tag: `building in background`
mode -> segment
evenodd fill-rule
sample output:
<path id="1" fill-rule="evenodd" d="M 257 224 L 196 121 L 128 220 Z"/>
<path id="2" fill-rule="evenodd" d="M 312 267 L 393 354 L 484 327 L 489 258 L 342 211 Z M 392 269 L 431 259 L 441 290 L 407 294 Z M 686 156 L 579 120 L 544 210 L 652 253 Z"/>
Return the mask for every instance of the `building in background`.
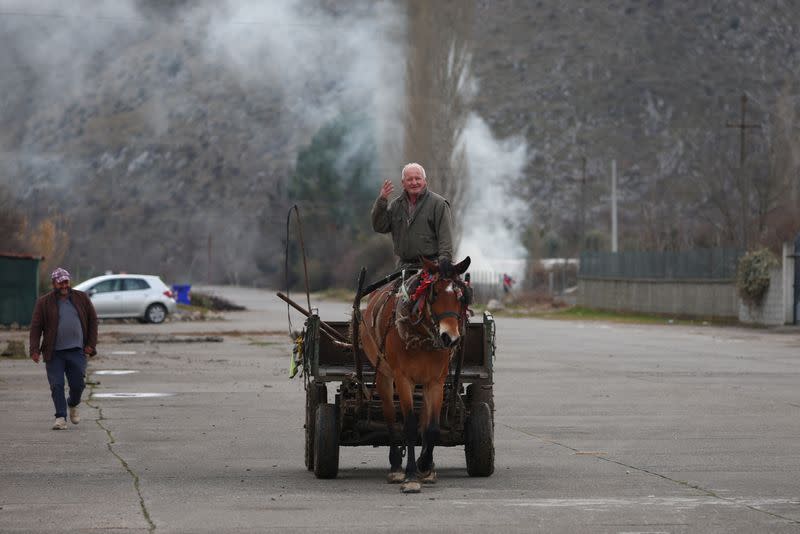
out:
<path id="1" fill-rule="evenodd" d="M 38 271 L 40 262 L 43 258 L 33 256 L 4 253 L 0 253 L 0 324 L 9 325 L 16 323 L 20 325 L 26 325 L 30 323 L 35 303 L 39 293 Z"/>

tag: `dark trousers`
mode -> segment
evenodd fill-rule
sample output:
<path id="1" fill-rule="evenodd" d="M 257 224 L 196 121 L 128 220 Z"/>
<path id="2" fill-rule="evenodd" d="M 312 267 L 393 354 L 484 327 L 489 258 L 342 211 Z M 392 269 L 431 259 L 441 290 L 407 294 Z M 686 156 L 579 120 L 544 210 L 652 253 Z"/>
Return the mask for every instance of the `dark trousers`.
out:
<path id="1" fill-rule="evenodd" d="M 51 360 L 46 362 L 47 375 L 55 408 L 55 417 L 66 417 L 67 405 L 74 407 L 80 403 L 81 396 L 85 388 L 84 376 L 86 368 L 86 357 L 82 348 L 55 351 Z M 69 401 L 65 397 L 65 374 L 69 389 Z"/>

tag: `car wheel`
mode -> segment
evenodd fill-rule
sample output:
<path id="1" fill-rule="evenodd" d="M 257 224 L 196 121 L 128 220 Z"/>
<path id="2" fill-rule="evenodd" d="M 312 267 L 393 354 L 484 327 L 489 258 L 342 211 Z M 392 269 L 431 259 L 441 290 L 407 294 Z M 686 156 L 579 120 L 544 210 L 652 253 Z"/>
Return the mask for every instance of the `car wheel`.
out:
<path id="1" fill-rule="evenodd" d="M 145 318 L 147 322 L 155 324 L 163 323 L 167 315 L 167 310 L 162 304 L 156 303 L 150 305 L 147 309 L 145 313 Z"/>

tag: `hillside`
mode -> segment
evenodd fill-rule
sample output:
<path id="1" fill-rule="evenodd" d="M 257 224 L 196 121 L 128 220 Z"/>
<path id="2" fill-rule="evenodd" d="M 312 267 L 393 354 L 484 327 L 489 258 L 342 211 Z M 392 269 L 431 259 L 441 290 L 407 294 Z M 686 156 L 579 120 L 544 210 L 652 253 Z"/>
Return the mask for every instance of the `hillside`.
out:
<path id="1" fill-rule="evenodd" d="M 298 154 L 329 123 L 358 110 L 373 119 L 380 156 L 362 187 L 371 188 L 397 168 L 398 110 L 402 109 L 403 2 L 364 3 L 355 0 L 347 3 L 245 2 L 228 4 L 125 2 L 71 16 L 58 18 L 59 4 L 43 2 L 40 11 L 22 5 L 0 20 L 0 93 L 0 183 L 10 186 L 34 221 L 56 210 L 68 216 L 71 239 L 67 261 L 86 274 L 112 270 L 157 271 L 172 279 L 265 283 L 280 280 L 286 212 L 293 201 L 289 190 Z M 588 235 L 607 236 L 608 177 L 611 158 L 619 163 L 623 241 L 629 245 L 682 246 L 719 243 L 725 240 L 705 178 L 737 163 L 739 133 L 724 126 L 739 119 L 740 94 L 750 96 L 750 117 L 763 127 L 751 134 L 753 163 L 768 167 L 779 122 L 776 110 L 781 93 L 796 107 L 800 53 L 795 35 L 800 8 L 791 2 L 669 2 L 649 0 L 575 2 L 501 0 L 476 2 L 472 69 L 479 88 L 474 106 L 499 139 L 521 134 L 529 145 L 526 170 L 508 189 L 532 207 L 524 240 L 532 253 L 573 252 Z M 366 140 L 347 134 L 353 150 L 361 150 Z M 583 157 L 586 161 L 587 182 L 580 182 Z"/>
<path id="2" fill-rule="evenodd" d="M 475 71 L 481 85 L 478 107 L 500 137 L 524 131 L 532 157 L 518 188 L 534 208 L 538 222 L 565 242 L 577 231 L 579 212 L 586 212 L 588 230 L 608 231 L 608 202 L 611 160 L 617 159 L 620 177 L 622 239 L 634 246 L 680 246 L 720 244 L 719 233 L 702 224 L 720 217 L 707 181 L 739 165 L 739 132 L 725 125 L 740 120 L 740 97 L 745 92 L 749 98 L 749 121 L 761 125 L 761 130 L 748 132 L 746 149 L 756 169 L 754 181 L 764 180 L 770 166 L 766 153 L 781 150 L 779 98 L 783 94 L 794 113 L 798 108 L 800 49 L 795 27 L 800 15 L 800 6 L 791 2 L 758 3 L 727 1 L 701 2 L 628 1 L 572 2 L 506 0 L 482 4 L 477 30 Z M 800 136 L 795 129 L 788 141 L 793 150 L 789 185 L 797 202 Z M 582 161 L 585 157 L 587 179 L 581 196 Z M 675 232 L 674 243 L 664 243 L 671 238 L 653 234 Z M 795 231 L 800 227 L 800 220 L 794 219 Z"/>

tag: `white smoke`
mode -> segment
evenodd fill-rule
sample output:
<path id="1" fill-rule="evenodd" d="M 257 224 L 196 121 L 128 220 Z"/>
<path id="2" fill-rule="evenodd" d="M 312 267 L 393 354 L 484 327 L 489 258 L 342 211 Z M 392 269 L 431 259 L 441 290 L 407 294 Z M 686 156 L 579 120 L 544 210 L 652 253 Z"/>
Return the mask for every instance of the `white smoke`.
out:
<path id="1" fill-rule="evenodd" d="M 403 42 L 406 18 L 394 2 L 384 1 L 352 5 L 343 13 L 308 9 L 308 3 L 300 0 L 245 0 L 226 3 L 225 15 L 210 19 L 206 50 L 210 57 L 227 65 L 245 85 L 257 90 L 266 88 L 278 90 L 299 127 L 313 131 L 343 113 L 356 111 L 364 113 L 375 121 L 378 146 L 400 146 L 402 138 L 401 118 L 404 90 L 405 63 Z M 323 95 L 309 89 L 327 83 L 327 90 Z M 366 141 L 359 136 L 350 136 L 355 144 Z"/>
<path id="2" fill-rule="evenodd" d="M 20 141 L 0 148 L 8 180 L 16 176 L 11 161 L 41 170 L 42 183 L 17 184 L 21 187 L 48 187 L 45 181 L 67 187 L 99 169 L 117 180 L 129 179 L 123 170 L 161 164 L 141 141 L 170 143 L 170 121 L 195 121 L 198 136 L 203 128 L 199 115 L 238 123 L 263 119 L 251 117 L 234 102 L 225 102 L 225 117 L 220 115 L 221 102 L 209 100 L 208 93 L 228 95 L 231 84 L 245 94 L 274 94 L 280 120 L 291 136 L 284 150 L 297 150 L 322 126 L 342 114 L 360 112 L 374 121 L 374 139 L 366 129 L 348 136 L 350 143 L 340 154 L 343 165 L 367 141 L 381 149 L 379 167 L 385 175 L 399 175 L 402 150 L 406 63 L 406 15 L 401 2 L 352 0 L 344 7 L 327 1 L 325 10 L 303 0 L 221 0 L 217 2 L 185 2 L 168 17 L 153 14 L 161 9 L 137 0 L 0 0 L 0 67 L 5 72 L 0 82 L 0 119 L 19 124 L 21 116 L 29 116 Z M 521 173 L 527 157 L 523 139 L 496 140 L 485 122 L 474 113 L 468 120 L 461 139 L 470 169 L 472 202 L 466 213 L 466 227 L 459 254 L 472 256 L 475 268 L 503 270 L 498 263 L 501 259 L 525 257 L 516 228 L 527 217 L 523 206 L 508 194 L 506 185 Z M 94 166 L 84 156 L 85 150 L 67 136 L 103 143 L 108 122 L 96 122 L 110 113 L 126 113 L 127 125 L 139 120 L 137 141 L 122 131 L 123 149 L 111 141 Z M 57 123 L 77 101 L 94 116 L 83 135 L 64 129 Z M 224 217 L 225 232 L 240 236 L 240 248 L 249 249 L 248 240 L 257 241 L 249 214 Z M 180 64 L 174 77 L 163 74 L 173 55 Z M 240 160 L 259 158 L 244 140 Z M 461 85 L 474 93 L 477 84 L 471 77 Z M 203 81 L 203 92 L 193 90 L 195 79 Z M 212 228 L 194 237 L 203 242 Z M 240 259 L 251 267 L 250 257 Z M 154 180 L 149 187 L 161 187 Z"/>
<path id="3" fill-rule="evenodd" d="M 138 91 L 146 91 L 147 104 L 134 111 L 154 137 L 163 136 L 169 127 L 170 110 L 195 109 L 204 105 L 191 90 L 182 96 L 176 94 L 174 81 L 166 80 L 150 58 L 138 56 L 128 45 L 135 47 L 149 34 L 161 40 L 147 43 L 147 49 L 163 56 L 170 50 L 182 50 L 188 42 L 200 52 L 190 61 L 185 59 L 179 78 L 196 69 L 194 75 L 219 77 L 219 82 L 235 83 L 247 94 L 274 94 L 291 129 L 299 133 L 292 145 L 307 142 L 309 134 L 339 115 L 356 111 L 372 118 L 377 139 L 367 139 L 379 147 L 401 147 L 405 64 L 405 15 L 393 1 L 353 2 L 344 9 L 322 9 L 302 0 L 228 0 L 217 2 L 188 2 L 179 8 L 169 22 L 148 12 L 135 0 L 75 0 L 67 3 L 57 0 L 0 0 L 0 28 L 8 54 L 0 50 L 0 66 L 5 72 L 1 87 L 4 94 L 30 92 L 38 114 L 59 117 L 71 103 L 94 95 L 99 106 L 118 100 L 129 102 Z M 89 72 L 94 68 L 106 69 L 108 84 L 98 87 L 86 82 L 98 79 Z M 20 150 L 15 156 L 27 162 L 43 155 Z M 24 146 L 39 144 L 39 135 L 29 133 Z M 364 137 L 352 136 L 353 143 L 365 142 Z M 221 91 L 230 86 L 219 83 Z"/>
<path id="4" fill-rule="evenodd" d="M 0 68 L 4 74 L 0 78 L 0 92 L 4 95 L 0 109 L 0 120 L 19 125 L 22 115 L 37 115 L 38 121 L 29 121 L 22 135 L 24 141 L 11 150 L 1 145 L 3 153 L 2 163 L 8 176 L 14 177 L 17 164 L 41 170 L 51 181 L 63 186 L 86 172 L 86 165 L 79 157 L 53 149 L 46 151 L 31 146 L 41 145 L 42 132 L 50 133 L 58 128 L 56 121 L 70 104 L 83 95 L 95 94 L 100 88 L 87 85 L 87 73 L 99 55 L 118 46 L 130 35 L 141 30 L 146 23 L 131 0 L 75 0 L 68 3 L 57 0 L 0 0 Z M 18 188 L 52 184 L 30 184 L 11 183 Z"/>
<path id="5" fill-rule="evenodd" d="M 523 137 L 514 137 L 499 141 L 482 118 L 473 113 L 468 117 L 461 140 L 465 149 L 471 179 L 470 200 L 463 219 L 465 227 L 457 256 L 461 258 L 468 255 L 472 258 L 471 271 L 482 271 L 505 272 L 520 281 L 524 274 L 524 262 L 526 252 L 520 241 L 520 230 L 531 214 L 524 202 L 514 195 L 510 187 L 522 173 L 527 161 L 527 145 Z"/>

